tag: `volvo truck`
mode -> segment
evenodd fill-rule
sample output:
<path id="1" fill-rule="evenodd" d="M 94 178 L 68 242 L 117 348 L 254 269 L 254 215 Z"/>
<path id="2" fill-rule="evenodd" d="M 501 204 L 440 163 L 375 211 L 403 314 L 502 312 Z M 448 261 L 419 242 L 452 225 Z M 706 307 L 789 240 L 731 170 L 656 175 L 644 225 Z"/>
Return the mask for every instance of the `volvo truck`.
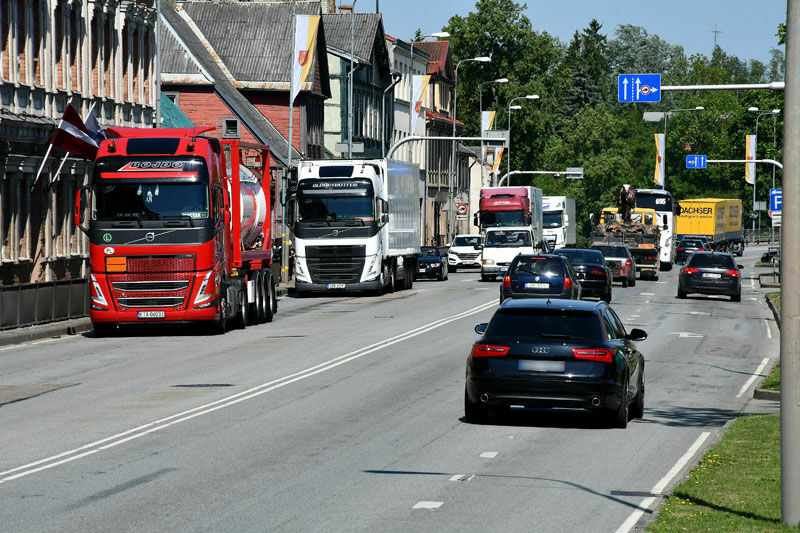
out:
<path id="1" fill-rule="evenodd" d="M 293 225 L 295 249 L 295 289 L 300 295 L 313 292 L 361 291 L 376 294 L 411 288 L 420 253 L 420 175 L 418 166 L 395 160 L 374 159 L 370 160 L 309 160 L 298 163 L 296 192 L 293 202 Z"/>
<path id="2" fill-rule="evenodd" d="M 232 324 L 240 326 L 271 321 L 277 309 L 276 286 L 271 272 L 275 189 L 267 146 L 201 136 L 212 128 L 154 129 L 150 128 L 107 128 L 111 137 L 100 144 L 90 185 L 77 191 L 74 214 L 76 225 L 90 237 L 90 317 L 97 336 L 115 334 L 119 325 L 198 322 L 212 325 L 210 329 L 222 333 Z"/>
<path id="3" fill-rule="evenodd" d="M 480 189 L 479 210 L 474 216 L 474 225 L 478 227 L 483 235 L 488 228 L 507 227 L 526 227 L 530 229 L 534 245 L 549 249 L 546 245 L 541 245 L 544 241 L 542 206 L 542 192 L 540 188 L 525 186 L 518 187 L 484 187 Z"/>
<path id="4" fill-rule="evenodd" d="M 542 209 L 543 213 L 543 231 L 544 239 L 548 244 L 551 249 L 573 246 L 576 244 L 576 233 L 575 200 L 572 198 L 564 196 L 544 196 Z"/>
<path id="5" fill-rule="evenodd" d="M 676 237 L 676 219 L 679 211 L 678 204 L 673 198 L 670 192 L 663 189 L 636 189 L 636 207 L 654 209 L 657 215 L 656 219 L 660 232 L 660 248 L 659 257 L 661 270 L 670 270 L 676 259 L 676 249 L 678 241 Z"/>

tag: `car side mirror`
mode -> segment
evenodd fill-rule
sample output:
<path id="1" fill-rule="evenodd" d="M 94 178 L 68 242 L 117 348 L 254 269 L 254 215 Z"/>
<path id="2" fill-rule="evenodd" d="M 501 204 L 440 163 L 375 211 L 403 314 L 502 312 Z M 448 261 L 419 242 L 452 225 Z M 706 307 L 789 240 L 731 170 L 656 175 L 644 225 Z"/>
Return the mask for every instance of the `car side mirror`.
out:
<path id="1" fill-rule="evenodd" d="M 83 186 L 76 191 L 73 216 L 75 225 L 79 230 L 88 235 L 88 230 L 81 224 L 84 222 L 83 201 L 83 195 L 89 195 L 90 190 L 88 186 Z"/>
<path id="2" fill-rule="evenodd" d="M 477 325 L 476 325 L 474 329 L 477 334 L 483 335 L 488 327 L 488 323 L 481 323 Z"/>
<path id="3" fill-rule="evenodd" d="M 647 334 L 643 329 L 633 328 L 626 336 L 626 338 L 631 341 L 642 341 L 647 338 Z"/>
<path id="4" fill-rule="evenodd" d="M 737 269 L 739 269 L 740 270 L 744 268 L 744 266 L 740 264 L 738 264 L 736 265 Z"/>

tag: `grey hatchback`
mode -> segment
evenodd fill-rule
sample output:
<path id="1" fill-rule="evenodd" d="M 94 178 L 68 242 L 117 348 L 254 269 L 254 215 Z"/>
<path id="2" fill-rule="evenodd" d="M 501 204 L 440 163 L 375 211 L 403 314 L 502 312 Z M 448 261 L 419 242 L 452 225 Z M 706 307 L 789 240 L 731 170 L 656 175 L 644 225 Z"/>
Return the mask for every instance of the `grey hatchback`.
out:
<path id="1" fill-rule="evenodd" d="M 603 254 L 606 265 L 611 272 L 613 281 L 620 281 L 623 287 L 635 286 L 636 282 L 636 266 L 635 261 L 627 247 L 623 245 L 607 244 L 592 245 L 592 249 L 598 250 Z"/>

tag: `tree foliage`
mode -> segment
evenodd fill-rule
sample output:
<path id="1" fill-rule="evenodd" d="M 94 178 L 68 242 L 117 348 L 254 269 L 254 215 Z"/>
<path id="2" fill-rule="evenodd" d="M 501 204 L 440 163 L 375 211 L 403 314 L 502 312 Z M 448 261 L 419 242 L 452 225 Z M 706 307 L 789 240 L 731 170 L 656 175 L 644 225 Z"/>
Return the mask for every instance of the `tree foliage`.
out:
<path id="1" fill-rule="evenodd" d="M 664 93 L 661 104 L 617 104 L 617 73 L 660 72 L 665 85 L 750 83 L 783 80 L 784 54 L 780 49 L 772 49 L 769 64 L 739 59 L 717 46 L 710 55 L 686 56 L 682 47 L 666 41 L 639 26 L 619 25 L 610 37 L 595 19 L 584 28 L 577 29 L 568 44 L 544 32 L 536 32 L 523 4 L 505 0 L 478 0 L 469 15 L 452 17 L 443 30 L 450 32 L 454 65 L 459 63 L 457 119 L 466 123 L 466 135 L 479 134 L 479 101 L 482 94 L 484 110 L 497 109 L 497 129 L 507 128 L 509 102 L 517 97 L 538 93 L 540 100 L 516 100 L 524 109 L 511 112 L 512 170 L 562 170 L 568 166 L 583 166 L 585 177 L 581 182 L 543 175 L 528 180 L 515 176 L 515 183 L 540 186 L 546 194 L 575 196 L 580 218 L 588 226 L 588 215 L 611 203 L 620 185 L 627 182 L 639 187 L 652 186 L 656 159 L 654 134 L 664 132 L 664 120 L 653 123 L 643 121 L 644 111 L 663 112 L 704 106 L 704 111 L 677 111 L 668 115 L 666 157 L 667 188 L 679 199 L 713 196 L 742 198 L 747 212 L 751 209 L 752 187 L 744 183 L 744 165 L 711 165 L 705 170 L 686 170 L 686 154 L 705 154 L 711 159 L 744 159 L 745 135 L 755 133 L 756 114 L 746 110 L 752 106 L 762 110 L 783 109 L 783 93 L 771 91 L 705 91 Z M 775 148 L 772 143 L 773 115 L 759 118 L 758 156 L 781 160 L 783 123 L 781 114 L 775 116 Z M 764 200 L 773 181 L 770 168 L 757 168 L 757 197 Z M 476 56 L 491 56 L 491 63 L 469 62 Z M 492 84 L 491 79 L 509 78 L 506 84 Z"/>

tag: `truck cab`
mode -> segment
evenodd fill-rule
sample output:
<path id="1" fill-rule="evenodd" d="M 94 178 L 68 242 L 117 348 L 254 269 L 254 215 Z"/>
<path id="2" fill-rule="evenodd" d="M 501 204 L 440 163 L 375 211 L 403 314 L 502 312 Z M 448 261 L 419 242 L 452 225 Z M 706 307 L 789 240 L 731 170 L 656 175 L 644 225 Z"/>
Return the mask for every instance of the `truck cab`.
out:
<path id="1" fill-rule="evenodd" d="M 544 239 L 542 213 L 542 190 L 534 187 L 485 187 L 480 189 L 479 211 L 475 214 L 474 223 L 483 235 L 489 228 L 506 227 L 514 228 L 523 227 L 530 229 L 535 244 L 539 247 Z"/>
<path id="2" fill-rule="evenodd" d="M 564 196 L 544 196 L 542 200 L 543 204 L 543 233 L 544 239 L 552 249 L 576 245 L 575 199 Z"/>

